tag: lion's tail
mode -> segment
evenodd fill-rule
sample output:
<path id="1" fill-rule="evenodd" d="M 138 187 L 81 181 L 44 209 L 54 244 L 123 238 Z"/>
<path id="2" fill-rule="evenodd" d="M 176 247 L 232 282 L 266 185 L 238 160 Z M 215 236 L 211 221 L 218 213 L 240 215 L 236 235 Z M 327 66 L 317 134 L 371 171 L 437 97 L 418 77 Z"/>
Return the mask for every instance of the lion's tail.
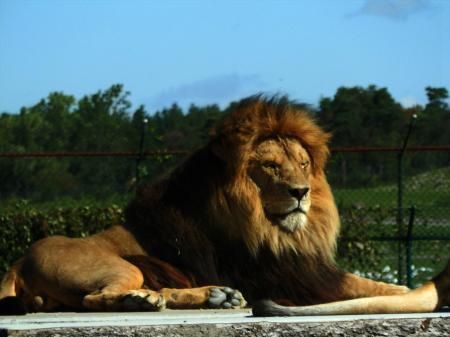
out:
<path id="1" fill-rule="evenodd" d="M 22 291 L 22 285 L 23 283 L 19 275 L 19 270 L 21 263 L 19 260 L 5 275 L 2 280 L 0 286 L 0 315 L 17 315 L 26 314 L 27 310 L 25 304 L 19 295 Z"/>

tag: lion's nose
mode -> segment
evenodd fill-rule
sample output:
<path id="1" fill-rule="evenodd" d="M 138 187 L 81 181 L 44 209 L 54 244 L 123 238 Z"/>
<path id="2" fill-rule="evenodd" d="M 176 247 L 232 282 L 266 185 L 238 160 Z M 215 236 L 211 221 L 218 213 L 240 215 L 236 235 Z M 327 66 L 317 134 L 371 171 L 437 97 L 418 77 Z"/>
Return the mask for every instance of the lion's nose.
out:
<path id="1" fill-rule="evenodd" d="M 299 200 L 300 200 L 309 192 L 309 188 L 290 188 L 292 189 L 288 189 L 289 194 L 293 197 Z"/>

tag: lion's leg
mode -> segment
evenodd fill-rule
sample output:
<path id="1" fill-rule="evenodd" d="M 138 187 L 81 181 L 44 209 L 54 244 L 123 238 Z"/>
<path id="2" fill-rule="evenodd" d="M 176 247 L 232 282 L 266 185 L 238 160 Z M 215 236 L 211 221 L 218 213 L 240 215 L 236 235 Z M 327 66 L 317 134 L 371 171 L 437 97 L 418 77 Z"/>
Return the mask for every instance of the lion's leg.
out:
<path id="1" fill-rule="evenodd" d="M 160 310 L 165 307 L 164 299 L 158 292 L 143 288 L 144 278 L 141 271 L 137 267 L 117 256 L 108 254 L 98 254 L 92 264 L 84 264 L 73 266 L 61 264 L 57 271 L 51 271 L 45 275 L 37 273 L 26 283 L 33 284 L 31 288 L 35 299 L 41 299 L 35 302 L 35 310 L 40 311 L 48 311 L 55 307 L 62 306 L 102 311 L 151 311 Z"/>
<path id="2" fill-rule="evenodd" d="M 253 310 L 254 315 L 259 316 L 291 316 L 314 315 L 366 314 L 408 313 L 423 312 L 430 312 L 450 304 L 450 261 L 442 272 L 432 280 L 420 287 L 403 294 L 399 294 L 360 298 L 316 305 L 293 307 L 285 307 L 277 304 L 271 301 L 262 301 L 254 305 Z"/>
<path id="3" fill-rule="evenodd" d="M 48 311 L 60 306 L 74 308 L 111 311 L 116 310 L 158 310 L 165 306 L 159 294 L 143 288 L 144 277 L 140 269 L 116 254 L 101 242 L 94 242 L 93 240 L 71 239 L 64 237 L 49 237 L 34 244 L 24 257 L 20 271 L 20 275 L 23 280 L 23 299 L 30 299 L 29 311 Z"/>
<path id="4" fill-rule="evenodd" d="M 201 287 L 188 289 L 184 289 L 162 288 L 159 292 L 164 297 L 167 307 L 173 309 L 185 309 L 208 308 L 240 308 L 245 307 L 247 303 L 240 292 L 229 287 L 211 286 Z"/>
<path id="5" fill-rule="evenodd" d="M 173 309 L 217 308 L 237 308 L 244 307 L 246 303 L 242 295 L 239 291 L 223 286 L 213 286 L 195 287 L 195 280 L 190 278 L 180 270 L 170 264 L 155 257 L 149 256 L 127 256 L 126 260 L 137 266 L 144 275 L 145 285 L 150 289 L 157 290 L 163 297 L 167 307 Z"/>
<path id="6" fill-rule="evenodd" d="M 129 259 L 135 262 L 140 261 L 137 266 L 96 242 L 80 239 L 70 239 L 63 237 L 51 237 L 35 243 L 23 260 L 20 270 L 20 275 L 24 282 L 22 298 L 30 298 L 30 311 L 49 311 L 59 306 L 104 311 L 150 311 L 164 309 L 167 300 L 169 307 L 178 308 L 229 307 L 227 306 L 239 307 L 246 304 L 239 292 L 223 287 L 210 286 L 212 287 L 191 288 L 188 279 L 182 272 L 159 260 L 143 256 L 138 259 Z"/>
<path id="7" fill-rule="evenodd" d="M 92 310 L 117 311 L 150 311 L 161 310 L 166 307 L 174 309 L 219 308 L 240 308 L 245 306 L 246 302 L 240 292 L 229 287 L 217 286 L 192 287 L 192 284 L 184 273 L 173 266 L 157 258 L 148 256 L 128 256 L 124 262 L 129 265 L 129 270 L 111 275 L 108 285 L 100 290 L 86 296 L 83 300 L 83 306 Z M 144 283 L 149 289 L 142 289 Z"/>
<path id="8" fill-rule="evenodd" d="M 21 282 L 19 274 L 19 271 L 21 267 L 22 261 L 20 260 L 16 262 L 4 276 L 0 284 L 0 298 L 11 297 L 15 297 L 21 290 Z"/>
<path id="9" fill-rule="evenodd" d="M 159 311 L 165 308 L 165 299 L 159 292 L 147 289 L 127 290 L 120 290 L 113 286 L 105 288 L 98 292 L 85 296 L 83 300 L 83 306 L 88 309 L 99 311 Z"/>
<path id="10" fill-rule="evenodd" d="M 128 290 L 120 290 L 111 286 L 103 289 L 101 291 L 85 296 L 83 300 L 83 306 L 88 309 L 99 311 L 159 311 L 166 307 L 172 309 L 226 308 L 241 308 L 246 306 L 246 302 L 239 291 L 226 287 L 212 286 L 208 286 L 196 288 L 176 289 L 170 288 L 164 288 L 158 291 L 146 289 Z"/>
<path id="11" fill-rule="evenodd" d="M 108 287 L 97 293 L 90 294 L 84 297 L 83 302 L 83 306 L 88 309 L 99 311 L 159 311 L 166 307 L 172 309 L 228 308 L 240 308 L 245 307 L 246 303 L 242 295 L 239 291 L 227 287 L 211 286 L 181 289 L 168 288 L 164 288 L 158 291 L 146 289 L 129 290 L 123 291 L 112 287 Z"/>
<path id="12" fill-rule="evenodd" d="M 390 295 L 396 295 L 403 294 L 409 291 L 410 289 L 404 286 L 400 286 L 393 284 L 384 283 L 357 276 L 351 273 L 345 273 L 342 278 L 340 284 L 339 289 L 342 296 L 339 300 L 358 298 L 365 297 L 379 296 Z"/>
<path id="13" fill-rule="evenodd" d="M 439 297 L 434 283 L 429 282 L 422 287 L 404 294 L 360 298 L 316 305 L 292 307 L 287 307 L 279 305 L 271 301 L 262 301 L 255 304 L 253 308 L 253 314 L 256 316 L 297 316 L 320 315 L 382 314 L 399 313 L 431 312 L 439 307 Z"/>

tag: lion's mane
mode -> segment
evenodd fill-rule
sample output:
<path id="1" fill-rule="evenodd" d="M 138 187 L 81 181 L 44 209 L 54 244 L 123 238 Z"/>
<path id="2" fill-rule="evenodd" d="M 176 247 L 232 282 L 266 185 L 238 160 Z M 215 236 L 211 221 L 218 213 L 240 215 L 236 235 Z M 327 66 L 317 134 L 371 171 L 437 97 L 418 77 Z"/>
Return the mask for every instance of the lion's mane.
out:
<path id="1" fill-rule="evenodd" d="M 269 99 L 261 96 L 253 96 L 235 104 L 213 131 L 209 143 L 196 151 L 166 179 L 143 188 L 126 210 L 127 227 L 134 231 L 148 253 L 171 263 L 192 277 L 192 285 L 212 284 L 217 282 L 235 287 L 241 290 L 250 302 L 255 299 L 267 297 L 289 298 L 299 303 L 315 303 L 324 299 L 321 288 L 328 288 L 331 280 L 335 280 L 337 270 L 333 259 L 337 234 L 339 229 L 339 218 L 331 192 L 324 173 L 324 166 L 329 153 L 327 145 L 330 135 L 319 128 L 303 106 L 291 102 L 285 97 Z M 312 205 L 308 215 L 308 223 L 306 227 L 293 233 L 289 233 L 270 223 L 265 216 L 257 189 L 248 176 L 247 169 L 255 145 L 263 139 L 285 137 L 297 139 L 308 152 L 312 160 L 311 197 Z"/>
<path id="2" fill-rule="evenodd" d="M 274 254 L 278 255 L 285 251 L 294 250 L 297 254 L 308 255 L 324 255 L 331 259 L 334 252 L 337 233 L 339 229 L 339 220 L 332 195 L 324 174 L 323 168 L 329 153 L 327 145 L 330 135 L 321 130 L 314 122 L 303 106 L 290 103 L 286 98 L 265 100 L 260 97 L 251 97 L 240 102 L 213 132 L 211 146 L 214 152 L 228 163 L 227 182 L 211 200 L 211 207 L 214 211 L 211 216 L 216 222 L 220 221 L 224 228 L 231 229 L 236 238 L 244 241 L 255 256 L 261 245 L 268 245 Z M 248 176 L 247 171 L 248 164 L 253 152 L 254 145 L 263 139 L 285 137 L 297 139 L 307 151 L 312 159 L 313 175 L 311 186 L 312 208 L 308 215 L 308 228 L 294 233 L 288 233 L 273 225 L 266 219 L 257 189 Z"/>

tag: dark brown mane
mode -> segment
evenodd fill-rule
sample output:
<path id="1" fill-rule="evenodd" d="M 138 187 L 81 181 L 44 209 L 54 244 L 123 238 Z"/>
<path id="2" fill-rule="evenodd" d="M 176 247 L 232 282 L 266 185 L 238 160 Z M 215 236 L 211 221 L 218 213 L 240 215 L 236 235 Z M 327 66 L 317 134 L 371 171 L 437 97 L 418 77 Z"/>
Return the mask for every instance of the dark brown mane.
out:
<path id="1" fill-rule="evenodd" d="M 265 98 L 261 96 L 253 96 L 241 101 L 233 107 L 229 114 L 223 118 L 214 131 L 209 146 L 216 155 L 226 163 L 229 184 L 224 186 L 213 201 L 214 215 L 219 215 L 219 219 L 226 219 L 223 225 L 227 227 L 237 224 L 234 232 L 244 239 L 251 251 L 256 254 L 261 244 L 268 245 L 275 255 L 285 251 L 294 250 L 299 254 L 314 255 L 321 254 L 332 260 L 336 237 L 339 227 L 339 219 L 332 195 L 323 171 L 329 152 L 327 145 L 330 135 L 319 128 L 304 106 L 291 102 L 285 97 Z M 312 192 L 313 204 L 310 216 L 310 229 L 292 234 L 287 234 L 268 224 L 262 211 L 257 192 L 247 176 L 247 164 L 256 144 L 265 138 L 296 138 L 307 151 L 312 159 L 313 169 Z M 247 220 L 246 226 L 241 224 Z"/>
<path id="2" fill-rule="evenodd" d="M 213 148 L 222 147 L 224 152 L 231 147 L 251 146 L 256 142 L 266 138 L 285 137 L 295 138 L 300 141 L 309 153 L 314 162 L 314 166 L 320 169 L 324 167 L 329 151 L 327 145 L 331 135 L 323 131 L 315 122 L 304 105 L 293 102 L 284 96 L 280 97 L 265 98 L 261 95 L 257 95 L 242 100 L 233 107 L 231 111 L 219 124 L 213 131 L 211 141 Z"/>

